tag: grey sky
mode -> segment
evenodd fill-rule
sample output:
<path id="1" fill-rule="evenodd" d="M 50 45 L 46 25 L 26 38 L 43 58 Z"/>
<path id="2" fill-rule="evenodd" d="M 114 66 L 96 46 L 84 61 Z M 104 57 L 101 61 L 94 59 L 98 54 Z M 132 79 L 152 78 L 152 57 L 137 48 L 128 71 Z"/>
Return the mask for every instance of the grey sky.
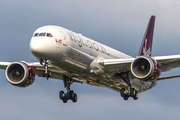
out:
<path id="1" fill-rule="evenodd" d="M 14 1 L 10 0 L 0 0 L 0 13 L 1 17 L 0 22 L 0 61 L 18 61 L 23 60 L 28 62 L 37 60 L 31 55 L 29 48 L 29 42 L 34 31 L 39 27 L 46 25 L 56 25 L 64 27 L 78 33 L 81 33 L 85 36 L 107 45 L 134 57 L 137 55 L 150 15 L 156 15 L 156 21 L 153 46 L 153 56 L 179 54 L 180 50 L 179 46 L 180 42 L 180 15 L 180 1 L 176 0 L 91 0 L 87 1 L 81 0 L 38 0 L 40 1 L 34 0 L 29 1 L 19 0 Z M 4 74 L 5 70 L 0 70 L 0 119 L 5 120 L 30 120 L 34 119 L 51 120 L 61 119 L 64 120 L 75 120 L 84 119 L 88 120 L 97 119 L 109 120 L 110 119 L 136 119 L 157 120 L 162 119 L 166 120 L 180 118 L 180 104 L 179 106 L 180 96 L 178 92 L 180 90 L 180 83 L 179 79 L 160 81 L 156 87 L 148 91 L 139 94 L 140 96 L 138 101 L 131 100 L 125 101 L 121 98 L 119 94 L 109 89 L 100 87 L 90 86 L 85 84 L 81 85 L 76 83 L 71 86 L 78 95 L 78 102 L 75 104 L 70 101 L 66 104 L 63 104 L 59 99 L 58 94 L 60 90 L 65 90 L 62 81 L 58 80 L 48 80 L 36 77 L 36 80 L 32 86 L 25 88 L 18 88 L 11 85 L 7 82 Z M 163 73 L 164 76 L 175 74 L 179 74 L 179 69 L 176 69 L 168 73 Z"/>

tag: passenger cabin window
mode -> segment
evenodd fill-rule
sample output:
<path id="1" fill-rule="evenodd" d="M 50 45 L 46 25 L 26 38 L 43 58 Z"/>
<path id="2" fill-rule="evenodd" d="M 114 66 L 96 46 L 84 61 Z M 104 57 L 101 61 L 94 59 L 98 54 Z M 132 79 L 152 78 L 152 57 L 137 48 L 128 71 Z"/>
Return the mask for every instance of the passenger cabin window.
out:
<path id="1" fill-rule="evenodd" d="M 49 37 L 53 37 L 51 33 L 47 33 L 46 36 Z"/>
<path id="2" fill-rule="evenodd" d="M 36 33 L 35 32 L 34 37 L 36 37 L 40 34 L 38 33 Z"/>
<path id="3" fill-rule="evenodd" d="M 46 36 L 46 33 L 40 33 L 39 36 Z"/>

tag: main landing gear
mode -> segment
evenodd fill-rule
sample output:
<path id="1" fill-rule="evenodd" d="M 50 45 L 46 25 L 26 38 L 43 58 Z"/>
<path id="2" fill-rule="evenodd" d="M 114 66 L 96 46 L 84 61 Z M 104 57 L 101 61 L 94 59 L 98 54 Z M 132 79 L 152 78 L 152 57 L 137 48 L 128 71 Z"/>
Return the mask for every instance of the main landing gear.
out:
<path id="1" fill-rule="evenodd" d="M 130 88 L 130 90 L 126 91 L 123 87 L 120 91 L 121 97 L 125 98 L 124 99 L 124 100 L 128 100 L 129 97 L 131 97 L 135 100 L 139 99 L 138 98 L 138 93 L 134 88 Z"/>
<path id="2" fill-rule="evenodd" d="M 67 93 L 64 93 L 64 91 L 60 91 L 59 93 L 59 97 L 64 103 L 68 103 L 67 102 L 69 99 L 73 101 L 73 102 L 77 102 L 77 94 L 73 92 L 75 91 L 71 90 L 70 91 L 70 86 L 73 82 L 71 78 L 66 76 L 63 76 L 63 80 L 65 88 L 67 89 Z"/>
<path id="3" fill-rule="evenodd" d="M 124 100 L 128 100 L 129 97 L 131 97 L 135 100 L 139 99 L 138 98 L 138 93 L 133 87 L 132 89 L 131 81 L 131 77 L 130 73 L 124 73 L 117 75 L 124 80 L 127 84 L 128 86 L 128 90 L 125 90 L 125 88 L 122 88 L 120 91 L 121 97 L 125 98 L 124 99 Z"/>

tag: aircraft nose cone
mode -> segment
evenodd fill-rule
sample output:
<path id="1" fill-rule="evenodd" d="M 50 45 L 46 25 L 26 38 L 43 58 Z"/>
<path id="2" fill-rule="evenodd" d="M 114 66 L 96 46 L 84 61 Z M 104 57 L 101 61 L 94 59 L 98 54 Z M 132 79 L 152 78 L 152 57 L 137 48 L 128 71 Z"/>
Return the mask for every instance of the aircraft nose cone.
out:
<path id="1" fill-rule="evenodd" d="M 41 55 L 43 53 L 44 49 L 44 45 L 42 40 L 40 39 L 32 38 L 30 44 L 30 49 L 33 55 L 37 57 Z"/>

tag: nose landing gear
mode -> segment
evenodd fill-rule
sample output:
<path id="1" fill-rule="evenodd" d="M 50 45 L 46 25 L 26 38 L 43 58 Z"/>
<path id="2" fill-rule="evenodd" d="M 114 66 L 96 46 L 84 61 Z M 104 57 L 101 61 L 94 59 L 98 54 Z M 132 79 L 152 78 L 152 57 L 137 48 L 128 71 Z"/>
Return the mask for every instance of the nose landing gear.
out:
<path id="1" fill-rule="evenodd" d="M 48 66 L 50 63 L 50 61 L 48 60 L 40 60 L 40 64 L 44 66 L 45 68 L 45 70 L 42 75 L 44 77 L 46 77 L 47 81 L 51 75 L 51 71 L 49 69 L 48 71 Z"/>
<path id="2" fill-rule="evenodd" d="M 71 80 L 73 79 L 69 77 L 64 75 L 63 78 L 64 85 L 67 90 L 67 93 L 64 93 L 64 91 L 60 91 L 59 93 L 59 97 L 64 103 L 68 103 L 67 102 L 69 99 L 73 101 L 73 102 L 77 102 L 77 94 L 73 92 L 75 91 L 71 90 L 70 89 L 70 85 L 75 81 Z M 50 63 L 50 61 L 48 60 L 40 60 L 40 64 L 44 66 L 45 68 L 44 72 L 43 72 L 42 76 L 47 78 L 47 81 L 51 75 L 51 71 L 49 69 L 48 71 L 48 66 Z"/>

